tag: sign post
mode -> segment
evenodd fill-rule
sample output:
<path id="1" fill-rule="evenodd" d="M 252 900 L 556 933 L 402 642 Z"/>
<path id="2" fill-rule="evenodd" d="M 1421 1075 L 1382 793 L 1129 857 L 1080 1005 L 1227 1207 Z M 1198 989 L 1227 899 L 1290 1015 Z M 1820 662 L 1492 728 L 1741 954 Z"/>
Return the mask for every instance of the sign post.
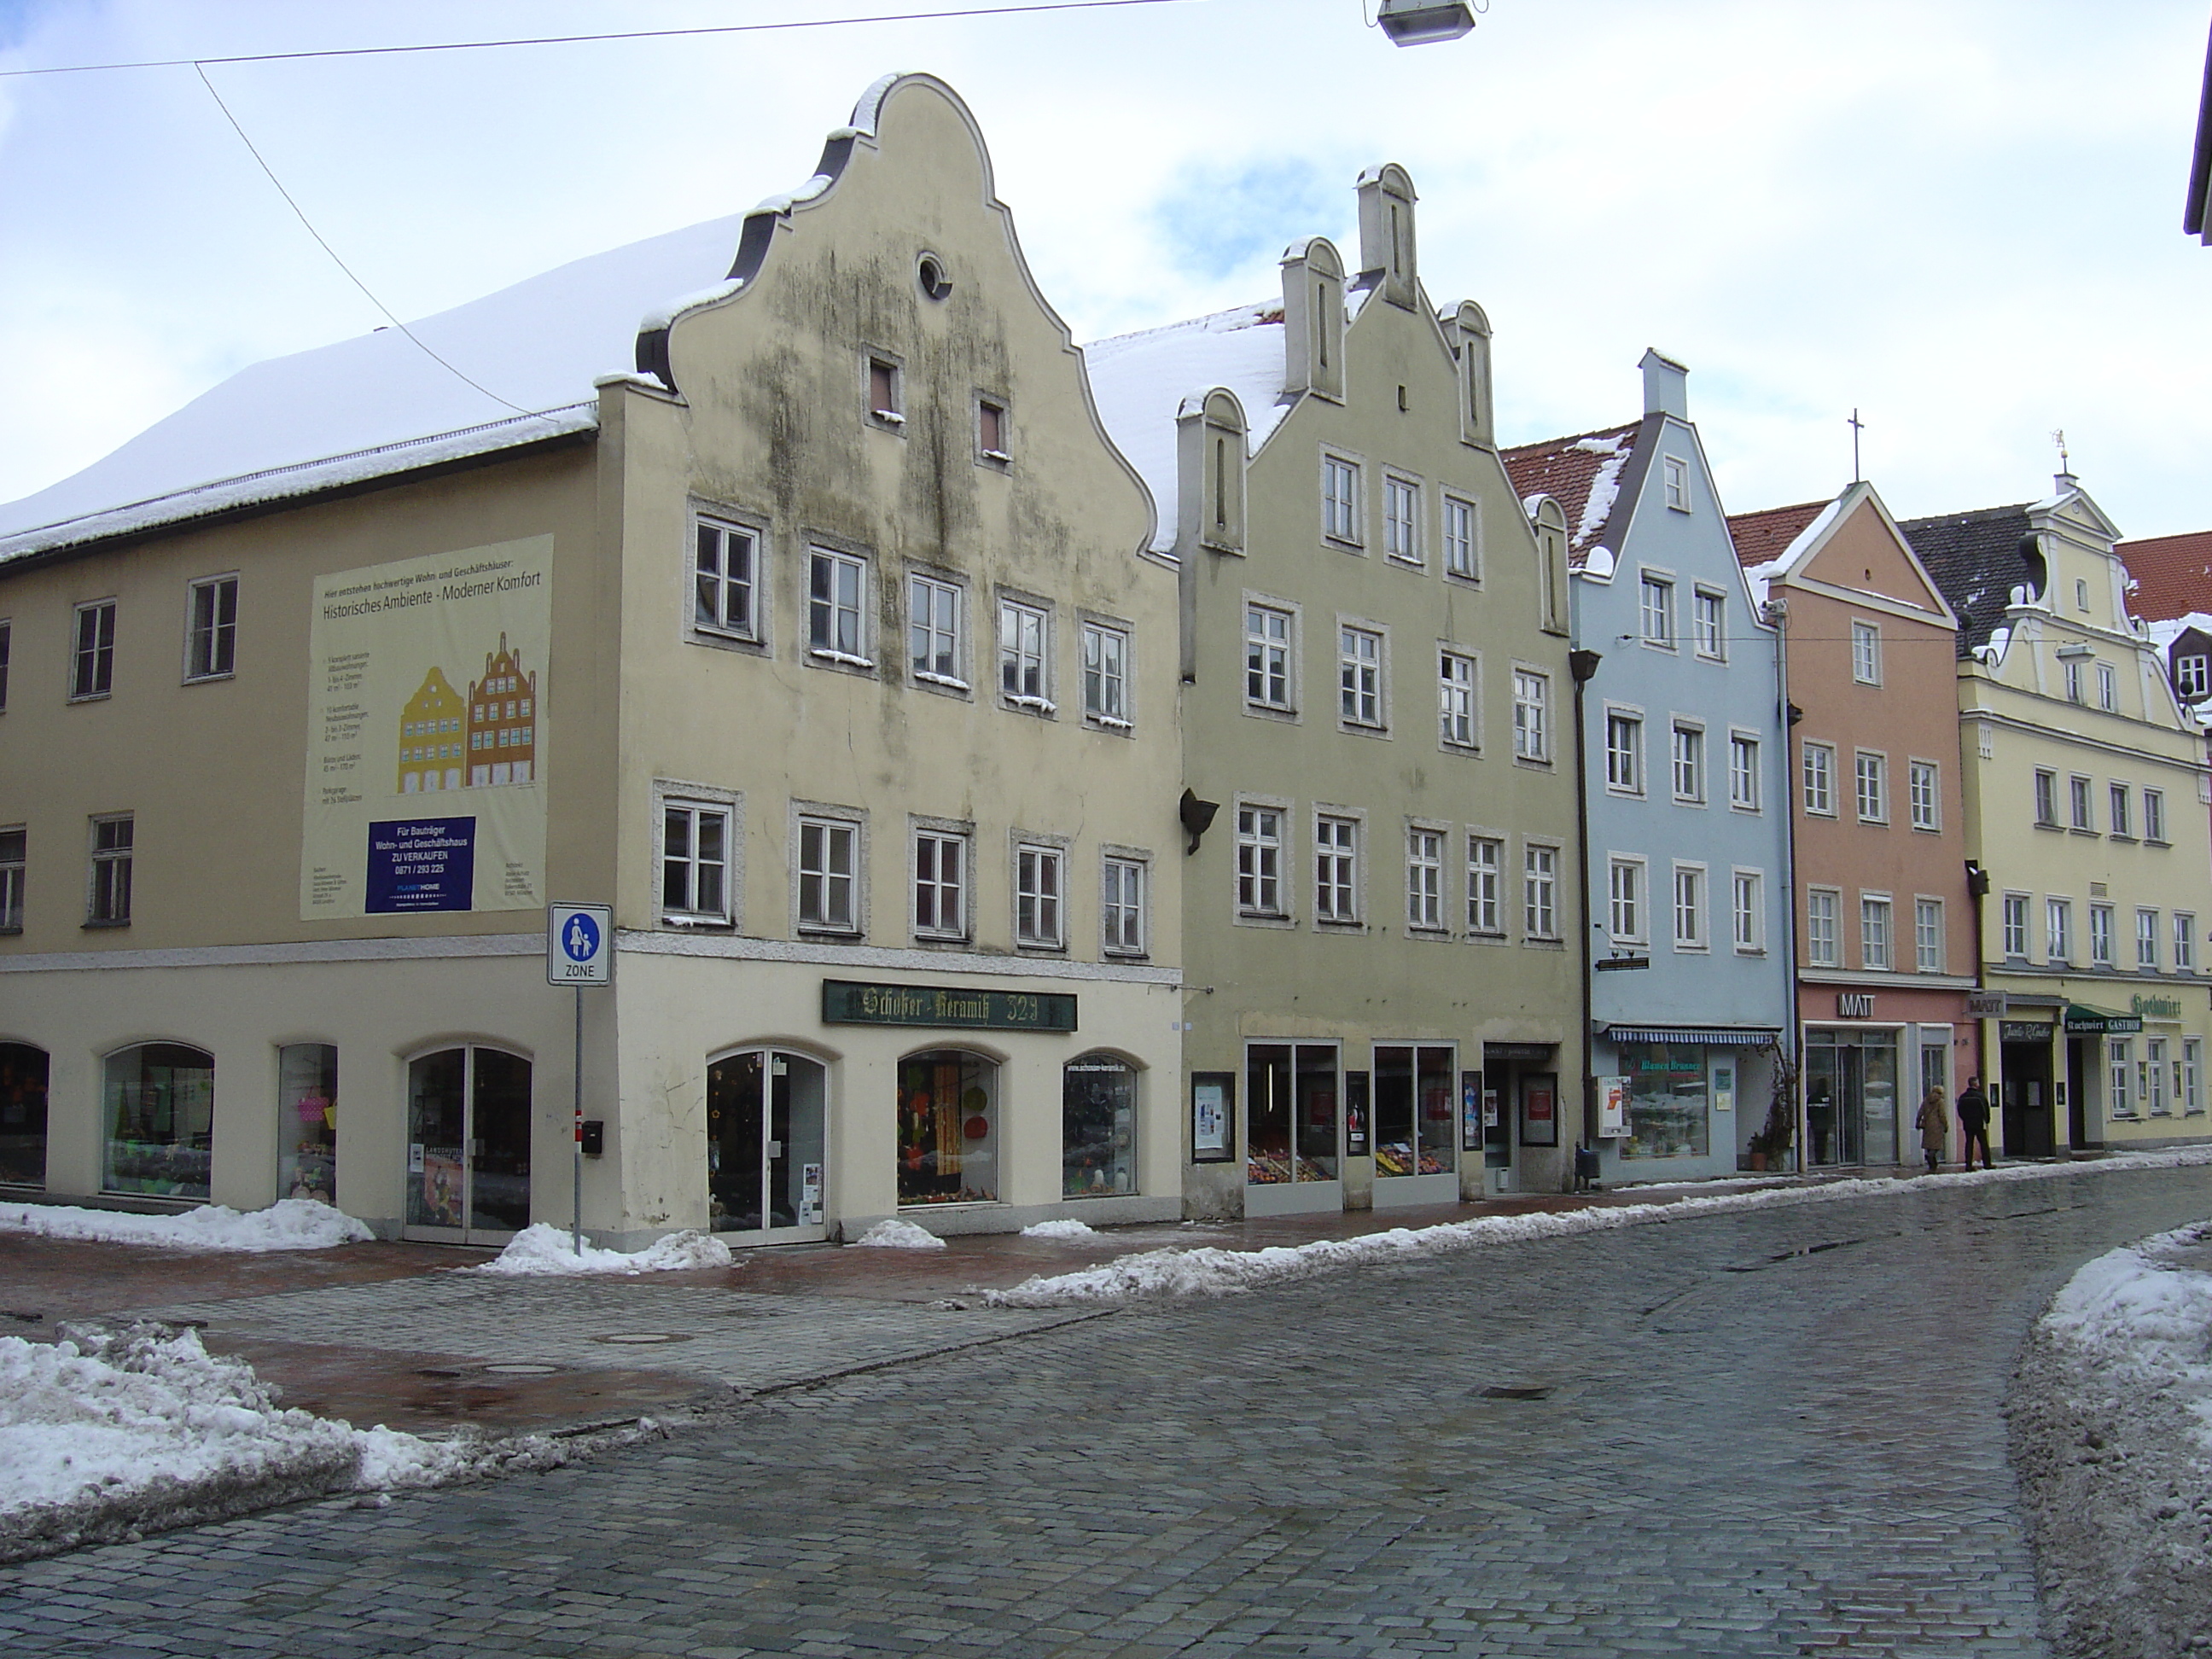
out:
<path id="1" fill-rule="evenodd" d="M 576 1255 L 582 1255 L 580 1215 L 583 1144 L 583 994 L 586 987 L 606 987 L 611 985 L 613 962 L 611 908 L 605 905 L 550 904 L 547 929 L 547 975 L 550 985 L 574 987 L 574 1169 L 572 1241 Z"/>

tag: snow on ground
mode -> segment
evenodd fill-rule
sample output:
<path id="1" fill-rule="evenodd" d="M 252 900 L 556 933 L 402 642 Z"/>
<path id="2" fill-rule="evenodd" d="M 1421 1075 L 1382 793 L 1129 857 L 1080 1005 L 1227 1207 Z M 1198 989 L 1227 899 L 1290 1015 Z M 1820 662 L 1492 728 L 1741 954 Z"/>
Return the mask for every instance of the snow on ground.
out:
<path id="1" fill-rule="evenodd" d="M 2004 1184 L 2071 1173 L 2212 1163 L 2212 1147 L 2108 1158 L 2093 1164 L 2012 1164 L 2001 1169 L 1899 1179 L 1880 1177 L 1712 1193 L 1671 1201 L 1504 1215 L 1247 1251 L 1208 1246 L 1144 1251 L 1072 1273 L 1034 1277 L 1010 1288 L 985 1291 L 987 1304 L 1005 1307 L 1048 1307 L 1176 1296 L 1231 1294 L 1346 1267 L 1416 1260 L 1492 1244 L 1695 1218 L 1723 1212 L 1900 1194 L 1936 1186 Z"/>
<path id="2" fill-rule="evenodd" d="M 2008 1407 L 2013 1455 L 2034 1534 L 2038 1569 L 2057 1651 L 2117 1659 L 2175 1656 L 2212 1649 L 2204 1632 L 2205 1608 L 2212 1604 L 2212 1223 L 2203 1223 L 2110 1252 L 2083 1267 L 2056 1296 L 2025 1349 Z"/>
<path id="3" fill-rule="evenodd" d="M 633 1275 L 644 1273 L 730 1267 L 734 1260 L 730 1249 L 720 1241 L 688 1229 L 665 1237 L 642 1250 L 629 1253 L 594 1246 L 586 1242 L 580 1255 L 576 1252 L 570 1231 L 538 1222 L 518 1233 L 495 1260 L 459 1271 L 515 1276 Z"/>
<path id="4" fill-rule="evenodd" d="M 0 1336 L 0 1561 L 225 1516 L 339 1490 L 376 1491 L 440 1484 L 509 1467 L 546 1467 L 566 1459 L 566 1449 L 538 1437 L 495 1443 L 478 1437 L 436 1442 L 380 1427 L 364 1431 L 279 1405 L 247 1363 L 207 1353 L 196 1331 L 145 1323 L 118 1332 L 64 1329 L 64 1339 L 50 1346 Z"/>
<path id="5" fill-rule="evenodd" d="M 368 1227 L 329 1206 L 312 1200 L 285 1199 L 261 1211 L 243 1212 L 222 1206 L 204 1206 L 179 1214 L 140 1214 L 48 1205 L 0 1204 L 0 1231 L 21 1231 L 58 1239 L 143 1244 L 168 1249 L 255 1253 L 321 1249 L 374 1239 Z"/>
<path id="6" fill-rule="evenodd" d="M 897 1218 L 890 1218 L 878 1222 L 864 1232 L 854 1243 L 864 1247 L 928 1250 L 946 1249 L 944 1240 L 914 1223 Z"/>
<path id="7" fill-rule="evenodd" d="M 1046 1239 L 1083 1240 L 1100 1237 L 1097 1231 L 1079 1219 L 1066 1218 L 1043 1220 L 1021 1229 L 1021 1237 Z"/>

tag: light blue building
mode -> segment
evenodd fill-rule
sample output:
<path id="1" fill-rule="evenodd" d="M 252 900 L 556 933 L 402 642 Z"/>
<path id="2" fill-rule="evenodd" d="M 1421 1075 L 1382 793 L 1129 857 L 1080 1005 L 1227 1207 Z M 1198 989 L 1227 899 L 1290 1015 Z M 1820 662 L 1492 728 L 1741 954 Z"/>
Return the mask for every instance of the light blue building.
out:
<path id="1" fill-rule="evenodd" d="M 1778 631 L 1764 619 L 1739 563 L 1697 430 L 1688 419 L 1685 368 L 1652 350 L 1642 359 L 1645 413 L 1637 423 L 1509 450 L 1503 458 L 1540 533 L 1564 534 L 1568 543 L 1582 741 L 1591 976 L 1589 1070 L 1597 1081 L 1583 1132 L 1609 1182 L 1707 1177 L 1747 1166 L 1753 1137 L 1763 1129 L 1792 1009 L 1787 748 Z"/>

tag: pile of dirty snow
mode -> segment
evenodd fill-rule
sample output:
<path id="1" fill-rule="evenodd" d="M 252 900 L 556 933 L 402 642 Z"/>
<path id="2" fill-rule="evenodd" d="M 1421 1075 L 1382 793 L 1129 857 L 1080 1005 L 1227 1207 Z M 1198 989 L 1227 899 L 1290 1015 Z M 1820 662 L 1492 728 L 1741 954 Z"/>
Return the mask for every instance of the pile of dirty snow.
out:
<path id="1" fill-rule="evenodd" d="M 1021 1236 L 1025 1237 L 1071 1240 L 1087 1240 L 1097 1238 L 1100 1235 L 1082 1220 L 1070 1218 L 1046 1219 L 1021 1228 Z"/>
<path id="2" fill-rule="evenodd" d="M 728 1246 L 718 1240 L 689 1229 L 666 1236 L 641 1251 L 629 1253 L 585 1244 L 579 1255 L 571 1231 L 538 1222 L 518 1233 L 495 1260 L 460 1271 L 514 1276 L 545 1276 L 625 1274 L 730 1267 L 734 1260 Z"/>
<path id="3" fill-rule="evenodd" d="M 366 1431 L 280 1406 L 246 1363 L 207 1353 L 195 1330 L 140 1324 L 123 1331 L 73 1330 L 51 1346 L 0 1336 L 0 1560 L 16 1559 L 73 1546 L 213 1519 L 337 1490 L 377 1490 L 439 1484 L 525 1460 L 559 1457 L 551 1443 L 510 1443 L 495 1452 L 483 1441 L 432 1442 L 380 1427 Z"/>
<path id="4" fill-rule="evenodd" d="M 890 1218 L 876 1223 L 853 1243 L 863 1247 L 929 1250 L 946 1249 L 945 1240 L 915 1224 L 899 1218 Z"/>
<path id="5" fill-rule="evenodd" d="M 372 1240 L 374 1235 L 362 1223 L 319 1200 L 286 1198 L 259 1212 L 244 1212 L 222 1206 L 204 1206 L 178 1214 L 142 1214 L 40 1204 L 0 1203 L 0 1231 L 25 1232 L 64 1240 L 146 1244 L 166 1249 L 254 1253 L 323 1249 Z"/>
<path id="6" fill-rule="evenodd" d="M 2013 1455 L 2033 1528 L 2039 1573 L 2058 1651 L 2114 1656 L 2176 1655 L 2212 1646 L 2202 1635 L 2205 1607 L 2212 1607 L 2212 1223 L 2202 1224 L 2105 1254 L 2081 1268 L 2055 1297 L 2024 1351 L 2009 1407 Z"/>

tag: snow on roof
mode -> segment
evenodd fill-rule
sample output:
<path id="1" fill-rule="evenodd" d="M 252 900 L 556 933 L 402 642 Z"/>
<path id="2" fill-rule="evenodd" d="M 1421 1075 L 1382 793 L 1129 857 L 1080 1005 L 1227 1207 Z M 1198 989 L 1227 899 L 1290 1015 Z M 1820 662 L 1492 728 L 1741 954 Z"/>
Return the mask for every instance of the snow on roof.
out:
<path id="1" fill-rule="evenodd" d="M 1739 562 L 1746 569 L 1785 561 L 1785 556 L 1806 538 L 1803 532 L 1824 519 L 1835 504 L 1832 498 L 1730 515 L 1727 522 Z"/>
<path id="2" fill-rule="evenodd" d="M 330 488 L 596 428 L 595 380 L 630 371 L 641 319 L 679 295 L 696 295 L 729 271 L 742 221 L 735 216 L 693 226 L 570 263 L 408 326 L 459 374 L 441 367 L 398 329 L 386 329 L 246 368 L 81 472 L 0 509 L 0 561 Z"/>
<path id="3" fill-rule="evenodd" d="M 1241 307 L 1158 329 L 1109 338 L 1083 347 L 1096 404 L 1110 438 L 1142 477 L 1158 510 L 1152 550 L 1172 550 L 1177 532 L 1177 416 L 1187 399 L 1222 386 L 1239 398 L 1248 424 L 1248 456 L 1258 453 L 1296 400 L 1283 394 L 1286 356 L 1280 303 Z"/>
<path id="4" fill-rule="evenodd" d="M 2175 617 L 2153 620 L 2147 623 L 2148 638 L 2161 653 L 2166 652 L 2183 634 L 2193 630 L 2212 638 L 2212 613 L 2191 611 Z"/>
<path id="5" fill-rule="evenodd" d="M 1638 423 L 1549 440 L 1504 451 L 1500 455 L 1517 493 L 1525 499 L 1548 494 L 1557 500 L 1569 520 L 1569 564 L 1578 570 L 1586 567 L 1591 544 L 1604 529 L 1616 503 L 1621 476 L 1632 455 Z"/>

